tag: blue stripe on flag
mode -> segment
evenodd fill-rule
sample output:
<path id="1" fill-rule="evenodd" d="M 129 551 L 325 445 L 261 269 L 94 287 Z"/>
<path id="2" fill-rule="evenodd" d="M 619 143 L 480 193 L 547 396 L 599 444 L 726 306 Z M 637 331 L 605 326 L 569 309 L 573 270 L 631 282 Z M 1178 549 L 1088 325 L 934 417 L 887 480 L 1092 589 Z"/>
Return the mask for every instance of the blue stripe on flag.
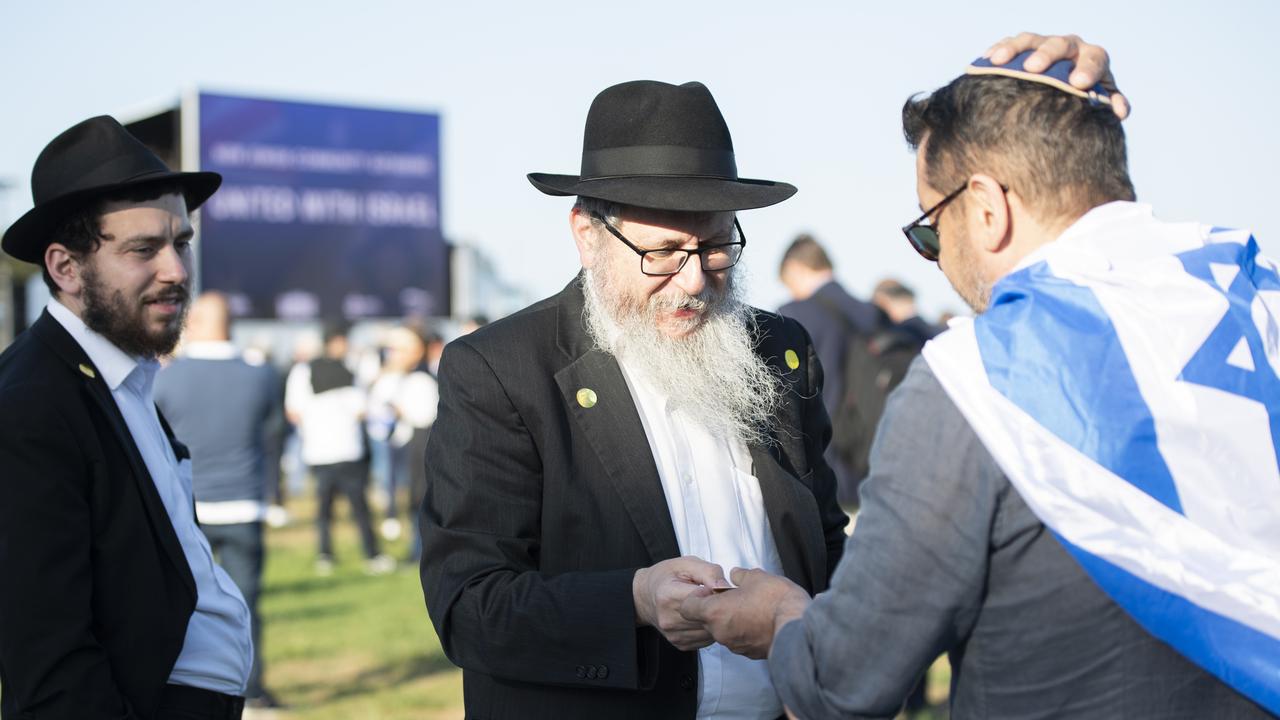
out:
<path id="1" fill-rule="evenodd" d="M 1274 714 L 1280 714 L 1280 640 L 1201 607 L 1180 596 L 1157 587 L 1119 567 L 1072 544 L 1055 532 L 1057 538 L 1107 594 L 1149 632 L 1203 668 Z"/>
<path id="2" fill-rule="evenodd" d="M 981 356 L 992 386 L 1060 439 L 1178 513 L 1183 511 L 1170 470 L 1158 449 L 1154 419 L 1141 393 L 1112 323 L 1091 290 L 1054 276 L 1043 262 L 1006 276 L 995 285 L 991 307 L 977 318 L 974 325 Z"/>

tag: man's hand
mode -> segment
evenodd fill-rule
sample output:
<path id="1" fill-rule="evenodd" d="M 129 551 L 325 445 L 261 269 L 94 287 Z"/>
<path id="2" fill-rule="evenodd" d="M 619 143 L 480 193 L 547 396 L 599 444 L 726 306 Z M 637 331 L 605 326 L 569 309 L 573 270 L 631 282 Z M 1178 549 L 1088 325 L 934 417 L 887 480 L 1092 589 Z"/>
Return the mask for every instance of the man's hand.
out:
<path id="1" fill-rule="evenodd" d="M 695 650 L 712 644 L 713 640 L 709 632 L 698 623 L 686 620 L 679 612 L 680 605 L 689 595 L 701 589 L 710 594 L 713 588 L 729 588 L 729 583 L 724 579 L 722 567 L 691 556 L 687 556 L 660 562 L 650 567 L 638 570 L 633 578 L 633 595 L 638 625 L 654 626 L 672 645 L 683 651 Z"/>
<path id="2" fill-rule="evenodd" d="M 767 658 L 776 630 L 788 622 L 801 616 L 811 600 L 808 593 L 802 588 L 786 578 L 772 575 L 762 570 L 747 570 L 735 568 L 731 572 L 731 577 L 738 588 L 717 594 L 709 589 L 703 588 L 689 594 L 680 607 L 680 613 L 687 621 L 704 625 L 718 643 L 723 644 L 733 652 L 754 659 Z"/>
<path id="3" fill-rule="evenodd" d="M 1126 98 L 1117 90 L 1109 65 L 1109 56 L 1104 48 L 1086 42 L 1076 35 L 1046 36 L 1024 32 L 1015 36 L 1006 38 L 992 45 L 983 55 L 996 65 L 1003 65 L 1025 50 L 1036 50 L 1023 65 L 1028 72 L 1042 72 L 1059 60 L 1072 60 L 1075 66 L 1069 78 L 1070 84 L 1085 91 L 1100 83 L 1112 93 L 1112 109 L 1122 120 L 1130 114 L 1131 108 Z"/>

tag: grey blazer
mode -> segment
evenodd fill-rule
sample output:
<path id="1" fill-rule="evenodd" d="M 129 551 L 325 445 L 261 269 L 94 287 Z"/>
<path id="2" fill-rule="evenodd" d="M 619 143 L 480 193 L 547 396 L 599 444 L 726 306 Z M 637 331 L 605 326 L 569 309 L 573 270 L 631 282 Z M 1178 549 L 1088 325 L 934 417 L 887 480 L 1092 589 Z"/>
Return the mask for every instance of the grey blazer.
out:
<path id="1" fill-rule="evenodd" d="M 803 718 L 893 717 L 916 681 L 941 653 L 949 654 L 952 668 L 951 718 L 1108 718 L 1141 719 L 1262 718 L 1270 715 L 1145 631 L 1098 587 L 1026 505 L 920 357 L 888 402 L 872 452 L 870 477 L 863 483 L 857 526 L 828 592 L 818 598 L 803 619 L 787 625 L 779 634 L 770 657 L 771 673 L 782 700 Z"/>

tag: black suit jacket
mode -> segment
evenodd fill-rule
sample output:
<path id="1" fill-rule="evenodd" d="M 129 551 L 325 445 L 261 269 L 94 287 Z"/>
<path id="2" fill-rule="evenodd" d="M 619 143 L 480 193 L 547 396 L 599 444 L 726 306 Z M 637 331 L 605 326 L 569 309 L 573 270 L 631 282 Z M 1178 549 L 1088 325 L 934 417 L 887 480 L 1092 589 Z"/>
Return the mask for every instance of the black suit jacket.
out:
<path id="1" fill-rule="evenodd" d="M 697 654 L 679 652 L 651 628 L 636 628 L 631 579 L 635 571 L 680 553 L 653 455 L 621 370 L 612 356 L 594 348 L 583 324 L 583 296 L 577 280 L 560 294 L 449 344 L 442 359 L 439 412 L 426 453 L 427 494 L 421 510 L 422 580 L 428 609 L 448 657 L 462 668 L 468 718 L 692 718 L 697 704 Z M 806 333 L 796 322 L 760 311 L 760 355 L 779 370 L 788 385 L 775 444 L 750 448 L 770 524 L 786 575 L 813 593 L 824 590 L 843 548 L 845 517 L 836 504 L 833 476 L 821 456 L 831 430 L 820 399 L 822 374 Z M 597 404 L 584 408 L 575 398 L 583 387 L 595 391 Z M 786 349 L 795 350 L 801 363 L 795 370 L 784 364 Z"/>
<path id="2" fill-rule="evenodd" d="M 195 583 L 165 508 L 107 385 L 75 340 L 47 312 L 0 356 L 0 693 L 2 717 L 80 720 L 152 717 L 164 685 L 181 650 L 196 601 Z M 186 449 L 175 442 L 175 453 L 184 458 Z"/>

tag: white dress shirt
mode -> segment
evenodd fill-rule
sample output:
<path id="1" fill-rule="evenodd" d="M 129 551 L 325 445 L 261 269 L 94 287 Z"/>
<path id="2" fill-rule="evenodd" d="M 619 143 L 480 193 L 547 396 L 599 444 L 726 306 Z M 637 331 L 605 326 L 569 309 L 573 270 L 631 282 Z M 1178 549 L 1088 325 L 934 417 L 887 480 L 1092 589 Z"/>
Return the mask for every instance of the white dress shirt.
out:
<path id="1" fill-rule="evenodd" d="M 730 440 L 714 435 L 672 406 L 670 401 L 620 358 L 619 363 L 639 413 L 656 464 L 681 552 L 721 565 L 727 576 L 732 567 L 759 568 L 782 575 L 782 568 L 764 507 L 758 479 L 754 475 L 748 448 L 739 440 Z M 772 685 L 767 662 L 736 655 L 718 643 L 700 650 L 698 718 L 773 719 L 783 715 L 784 707 Z"/>
<path id="2" fill-rule="evenodd" d="M 55 299 L 46 308 L 79 344 L 108 386 L 153 481 L 181 545 L 196 584 L 197 604 L 187 628 L 183 648 L 169 677 L 169 682 L 234 695 L 244 695 L 253 656 L 249 611 L 240 591 L 222 569 L 215 564 L 209 543 L 195 522 L 190 460 L 178 461 L 161 425 L 152 399 L 154 378 L 160 366 L 156 361 L 130 357 L 102 336 L 87 328 L 81 319 Z"/>

